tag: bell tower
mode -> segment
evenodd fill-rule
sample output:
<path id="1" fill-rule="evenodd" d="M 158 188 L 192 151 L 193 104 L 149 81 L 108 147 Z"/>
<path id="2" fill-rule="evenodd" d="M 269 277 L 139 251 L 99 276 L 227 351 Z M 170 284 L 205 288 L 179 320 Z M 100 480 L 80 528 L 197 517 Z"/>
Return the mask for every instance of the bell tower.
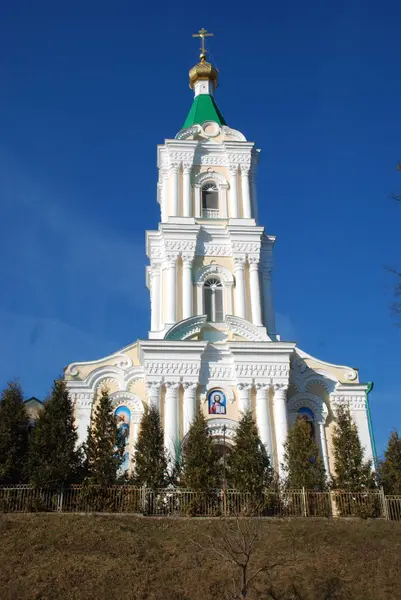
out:
<path id="1" fill-rule="evenodd" d="M 168 139 L 158 147 L 158 199 L 161 214 L 158 230 L 146 232 L 147 254 L 151 263 L 147 270 L 147 282 L 151 298 L 151 316 L 150 339 L 165 339 L 182 321 L 182 327 L 202 326 L 202 339 L 223 340 L 238 327 L 257 329 L 260 339 L 277 341 L 271 284 L 273 236 L 267 235 L 258 222 L 256 176 L 260 151 L 239 131 L 228 126 L 214 98 L 219 76 L 217 69 L 208 61 L 204 41 L 210 35 L 203 28 L 196 36 L 202 39 L 200 59 L 189 71 L 189 86 L 194 92 L 193 102 L 182 128 L 173 139 Z"/>

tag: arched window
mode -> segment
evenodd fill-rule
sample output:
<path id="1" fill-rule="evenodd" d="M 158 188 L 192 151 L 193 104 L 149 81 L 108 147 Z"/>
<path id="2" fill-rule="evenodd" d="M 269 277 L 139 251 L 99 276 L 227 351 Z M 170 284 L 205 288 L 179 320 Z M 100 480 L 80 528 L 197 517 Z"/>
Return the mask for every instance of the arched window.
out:
<path id="1" fill-rule="evenodd" d="M 211 182 L 205 183 L 202 187 L 202 216 L 205 218 L 211 218 L 219 216 L 219 195 L 218 188 L 215 183 Z"/>
<path id="2" fill-rule="evenodd" d="M 223 299 L 223 287 L 219 278 L 215 277 L 209 277 L 204 284 L 204 301 L 205 311 L 208 321 L 213 322 L 221 322 L 224 320 Z"/>
<path id="3" fill-rule="evenodd" d="M 311 431 L 311 436 L 313 437 L 315 436 L 314 419 L 314 414 L 312 410 L 310 408 L 306 407 L 302 407 L 298 410 L 298 414 L 297 418 L 305 420 L 310 425 Z"/>

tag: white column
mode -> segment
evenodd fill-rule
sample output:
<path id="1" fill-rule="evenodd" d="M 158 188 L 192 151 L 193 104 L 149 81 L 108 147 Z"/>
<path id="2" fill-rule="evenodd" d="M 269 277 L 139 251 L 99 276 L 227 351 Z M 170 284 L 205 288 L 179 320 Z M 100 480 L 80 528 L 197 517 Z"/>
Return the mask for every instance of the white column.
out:
<path id="1" fill-rule="evenodd" d="M 239 214 L 238 203 L 238 182 L 237 180 L 238 168 L 236 165 L 232 165 L 229 167 L 230 175 L 230 218 L 238 218 Z"/>
<path id="2" fill-rule="evenodd" d="M 219 188 L 220 196 L 220 203 L 221 207 L 220 212 L 222 218 L 227 218 L 228 214 L 227 205 L 227 194 L 228 184 L 222 183 L 224 184 L 220 184 Z"/>
<path id="3" fill-rule="evenodd" d="M 175 323 L 177 319 L 177 256 L 169 256 L 167 262 L 166 285 L 166 292 L 165 296 L 166 306 L 166 325 L 171 325 Z"/>
<path id="4" fill-rule="evenodd" d="M 170 216 L 178 216 L 179 212 L 179 178 L 178 180 L 179 172 L 179 163 L 172 163 L 170 168 L 171 180 L 171 195 Z"/>
<path id="5" fill-rule="evenodd" d="M 271 276 L 272 272 L 271 268 L 263 269 L 262 279 L 263 277 L 263 302 L 264 324 L 269 334 L 274 334 L 276 333 L 274 309 Z"/>
<path id="6" fill-rule="evenodd" d="M 256 418 L 260 439 L 272 461 L 273 455 L 272 439 L 269 406 L 269 386 L 266 384 L 256 384 Z"/>
<path id="7" fill-rule="evenodd" d="M 88 435 L 88 430 L 90 426 L 91 422 L 91 413 L 94 397 L 93 393 L 85 392 L 82 393 L 78 392 L 75 394 L 76 402 L 76 417 L 77 439 L 77 447 L 87 441 Z"/>
<path id="8" fill-rule="evenodd" d="M 152 265 L 151 270 L 151 331 L 159 331 L 161 327 L 161 272 L 160 265 Z"/>
<path id="9" fill-rule="evenodd" d="M 247 166 L 241 165 L 241 180 L 242 202 L 242 212 L 244 218 L 252 218 L 251 203 L 250 193 L 249 176 L 250 168 Z"/>
<path id="10" fill-rule="evenodd" d="M 252 190 L 251 198 L 252 214 L 257 224 L 258 222 L 258 209 L 257 194 L 256 171 L 256 166 L 253 166 L 252 170 L 251 171 L 251 192 Z"/>
<path id="11" fill-rule="evenodd" d="M 235 312 L 236 316 L 246 319 L 246 304 L 245 281 L 244 273 L 245 263 L 245 257 L 234 257 L 234 265 L 236 282 L 235 295 Z"/>
<path id="12" fill-rule="evenodd" d="M 162 222 L 164 223 L 168 221 L 168 183 L 169 181 L 168 172 L 164 171 L 161 174 L 161 208 Z"/>
<path id="13" fill-rule="evenodd" d="M 320 445 L 321 453 L 327 477 L 329 477 L 330 473 L 329 460 L 328 456 L 327 443 L 325 431 L 325 422 L 322 414 L 321 417 L 318 421 L 319 433 Z"/>
<path id="14" fill-rule="evenodd" d="M 193 294 L 192 271 L 192 260 L 183 256 L 183 266 L 182 287 L 182 291 L 183 295 L 182 300 L 183 313 L 182 318 L 185 319 L 189 318 L 193 316 Z"/>
<path id="15" fill-rule="evenodd" d="M 196 287 L 197 293 L 197 315 L 203 315 L 204 313 L 204 299 L 203 290 L 204 288 L 203 283 L 197 283 Z"/>
<path id="16" fill-rule="evenodd" d="M 155 407 L 160 413 L 161 405 L 160 407 L 161 389 L 161 385 L 162 385 L 160 381 L 150 381 L 146 384 L 149 403 L 149 407 Z"/>
<path id="17" fill-rule="evenodd" d="M 195 217 L 199 219 L 202 215 L 201 202 L 201 185 L 198 184 L 194 186 L 194 209 Z"/>
<path id="18" fill-rule="evenodd" d="M 286 401 L 286 396 L 288 385 L 284 384 L 276 384 L 274 387 L 274 398 L 273 409 L 275 429 L 276 439 L 276 453 L 278 470 L 279 474 L 283 475 L 283 469 L 282 465 L 284 457 L 284 445 L 286 441 L 288 433 L 288 425 Z"/>
<path id="19" fill-rule="evenodd" d="M 183 217 L 192 217 L 192 194 L 191 177 L 191 173 L 192 163 L 184 163 L 183 166 Z"/>
<path id="20" fill-rule="evenodd" d="M 250 410 L 250 398 L 251 384 L 247 383 L 238 383 L 237 387 L 239 394 L 239 405 L 238 403 L 239 412 L 242 413 L 246 412 Z"/>
<path id="21" fill-rule="evenodd" d="M 231 315 L 233 314 L 232 301 L 232 292 L 233 286 L 232 282 L 224 282 L 223 284 L 224 296 L 224 311 L 225 315 Z"/>
<path id="22" fill-rule="evenodd" d="M 169 458 L 175 461 L 178 436 L 178 392 L 180 384 L 179 382 L 166 382 L 165 385 L 166 389 L 165 398 L 164 425 L 164 444 Z"/>
<path id="23" fill-rule="evenodd" d="M 196 414 L 196 394 L 198 383 L 196 382 L 192 382 L 184 381 L 183 386 L 184 390 L 183 405 L 183 430 L 184 436 L 188 433 L 189 429 L 195 418 Z"/>
<path id="24" fill-rule="evenodd" d="M 252 323 L 257 326 L 262 326 L 262 316 L 261 297 L 260 288 L 259 267 L 259 263 L 258 258 L 254 257 L 249 257 L 250 277 L 250 297 L 251 303 Z"/>
<path id="25" fill-rule="evenodd" d="M 132 420 L 133 424 L 133 428 L 132 449 L 132 455 L 134 458 L 135 454 L 135 447 L 137 443 L 139 434 L 141 417 L 139 416 L 141 415 L 135 415 Z"/>

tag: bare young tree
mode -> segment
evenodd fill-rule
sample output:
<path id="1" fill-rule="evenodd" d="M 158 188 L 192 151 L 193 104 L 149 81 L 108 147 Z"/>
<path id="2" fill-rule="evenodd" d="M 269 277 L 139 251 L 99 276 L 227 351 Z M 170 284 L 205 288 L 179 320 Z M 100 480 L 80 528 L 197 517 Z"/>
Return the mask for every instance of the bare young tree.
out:
<path id="1" fill-rule="evenodd" d="M 273 578 L 278 569 L 292 562 L 295 558 L 276 550 L 271 550 L 270 555 L 261 557 L 259 551 L 262 538 L 262 521 L 257 518 L 237 518 L 233 521 L 229 520 L 220 522 L 220 527 L 217 536 L 215 530 L 214 535 L 203 534 L 200 541 L 192 540 L 195 546 L 204 553 L 208 555 L 213 554 L 232 568 L 232 591 L 227 591 L 226 600 L 241 600 L 255 598 L 264 598 L 273 600 L 277 597 L 273 585 Z M 256 585 L 262 578 L 264 574 L 264 592 L 257 590 Z M 263 551 L 267 549 L 264 544 Z"/>

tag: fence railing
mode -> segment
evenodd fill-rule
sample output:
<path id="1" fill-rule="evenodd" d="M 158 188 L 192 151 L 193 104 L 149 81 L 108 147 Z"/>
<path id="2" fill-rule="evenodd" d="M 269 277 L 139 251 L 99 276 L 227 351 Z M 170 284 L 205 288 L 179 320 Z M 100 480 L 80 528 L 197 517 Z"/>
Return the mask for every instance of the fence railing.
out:
<path id="1" fill-rule="evenodd" d="M 181 488 L 151 489 L 124 485 L 102 488 L 95 486 L 76 485 L 60 490 L 52 490 L 31 487 L 27 485 L 0 487 L 0 512 L 12 513 L 21 512 L 54 512 L 77 513 L 97 512 L 116 513 L 131 513 L 152 516 L 202 516 L 209 517 L 242 515 L 247 516 L 294 517 L 347 517 L 384 518 L 401 521 L 401 496 L 385 496 L 382 490 L 362 492 L 347 492 L 338 490 L 323 492 L 303 489 L 287 490 L 266 489 L 258 495 L 231 489 L 226 490 L 218 489 L 203 493 Z"/>

